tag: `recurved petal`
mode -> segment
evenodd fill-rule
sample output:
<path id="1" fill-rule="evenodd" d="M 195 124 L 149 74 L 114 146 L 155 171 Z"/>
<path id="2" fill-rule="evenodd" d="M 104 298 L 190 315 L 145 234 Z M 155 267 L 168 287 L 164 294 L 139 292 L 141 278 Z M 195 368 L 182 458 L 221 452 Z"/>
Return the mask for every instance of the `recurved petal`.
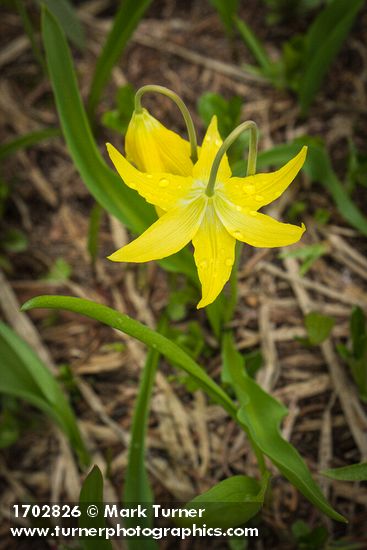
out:
<path id="1" fill-rule="evenodd" d="M 219 217 L 227 230 L 233 237 L 252 246 L 268 248 L 286 246 L 298 242 L 306 229 L 303 223 L 301 227 L 290 224 L 282 223 L 264 214 L 252 210 L 239 212 L 235 207 L 219 197 L 215 197 L 215 207 Z"/>
<path id="2" fill-rule="evenodd" d="M 115 147 L 108 143 L 107 148 L 110 157 L 117 171 L 123 180 L 130 188 L 134 189 L 149 202 L 161 208 L 165 211 L 174 207 L 179 199 L 187 194 L 192 185 L 192 177 L 186 177 L 163 173 L 142 173 L 129 163 L 119 151 Z"/>
<path id="3" fill-rule="evenodd" d="M 275 200 L 282 194 L 294 179 L 304 164 L 307 152 L 307 148 L 305 145 L 298 154 L 279 170 L 269 173 L 261 173 L 243 178 L 234 177 L 227 180 L 224 184 L 224 193 L 231 202 L 241 206 L 247 206 L 256 210 L 261 207 L 266 205 Z"/>
<path id="4" fill-rule="evenodd" d="M 135 262 L 140 263 L 164 258 L 181 250 L 187 243 L 191 241 L 198 229 L 201 223 L 207 201 L 203 196 L 183 206 L 177 207 L 169 211 L 162 216 L 139 237 L 127 245 L 118 250 L 108 257 L 110 260 L 118 262 Z"/>
<path id="5" fill-rule="evenodd" d="M 219 149 L 222 144 L 222 140 L 217 127 L 217 117 L 213 116 L 207 131 L 200 150 L 198 160 L 193 169 L 193 175 L 194 179 L 201 180 L 207 182 L 214 159 Z M 217 181 L 222 181 L 226 180 L 231 176 L 231 172 L 228 161 L 227 155 L 225 153 L 221 161 L 217 177 Z"/>
<path id="6" fill-rule="evenodd" d="M 204 217 L 199 229 L 193 239 L 193 244 L 195 249 L 194 256 L 198 271 L 199 278 L 202 286 L 202 298 L 196 308 L 201 308 L 213 302 L 219 294 L 228 280 L 233 266 L 235 255 L 235 240 L 227 231 L 218 217 L 213 206 L 212 201 L 209 201 L 206 209 Z"/>
<path id="7" fill-rule="evenodd" d="M 193 164 L 190 157 L 190 144 L 179 135 L 165 127 L 144 108 L 141 113 L 134 112 L 127 131 L 125 141 L 126 156 L 140 171 L 152 173 L 156 172 L 160 173 L 165 172 L 185 176 L 192 175 Z"/>

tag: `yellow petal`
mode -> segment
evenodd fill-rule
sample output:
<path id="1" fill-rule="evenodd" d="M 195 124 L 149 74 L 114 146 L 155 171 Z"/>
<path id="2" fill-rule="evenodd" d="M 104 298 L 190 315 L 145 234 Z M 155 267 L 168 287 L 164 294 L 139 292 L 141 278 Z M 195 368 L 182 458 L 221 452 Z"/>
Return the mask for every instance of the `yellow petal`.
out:
<path id="1" fill-rule="evenodd" d="M 142 173 L 130 164 L 118 150 L 110 144 L 106 144 L 109 155 L 116 169 L 123 180 L 130 188 L 134 189 L 149 202 L 161 208 L 166 211 L 174 206 L 178 200 L 187 194 L 192 185 L 192 177 L 186 177 L 162 173 Z"/>
<path id="2" fill-rule="evenodd" d="M 202 298 L 196 308 L 201 308 L 213 302 L 219 294 L 228 280 L 233 266 L 235 255 L 235 240 L 224 227 L 217 215 L 214 208 L 212 199 L 210 200 L 206 209 L 204 217 L 200 227 L 193 239 L 193 244 L 195 249 L 194 256 L 198 271 L 199 278 L 202 286 Z"/>
<path id="3" fill-rule="evenodd" d="M 199 158 L 193 169 L 193 177 L 195 179 L 207 182 L 215 156 L 222 144 L 222 140 L 217 127 L 217 120 L 216 116 L 213 116 L 208 128 L 199 153 Z M 217 181 L 222 181 L 226 180 L 231 176 L 231 172 L 228 161 L 227 155 L 224 155 L 221 161 L 217 177 Z"/>
<path id="4" fill-rule="evenodd" d="M 193 166 L 190 156 L 190 144 L 180 136 L 163 125 L 144 108 L 141 113 L 134 112 L 127 131 L 125 142 L 126 155 L 129 161 L 133 163 L 140 171 L 152 173 L 157 172 L 161 173 L 164 172 L 185 176 L 191 175 Z"/>
<path id="5" fill-rule="evenodd" d="M 203 216 L 207 200 L 203 196 L 182 206 L 177 207 L 169 211 L 162 216 L 139 237 L 132 242 L 118 250 L 108 257 L 110 260 L 120 262 L 136 262 L 140 263 L 164 258 L 179 251 L 189 242 L 190 242 L 200 226 Z"/>
<path id="6" fill-rule="evenodd" d="M 235 177 L 231 178 L 225 182 L 223 191 L 228 199 L 232 202 L 240 206 L 246 206 L 256 210 L 261 207 L 266 205 L 275 200 L 282 194 L 294 179 L 304 164 L 307 152 L 307 148 L 305 145 L 298 154 L 284 166 L 275 172 L 259 174 L 242 178 Z"/>
<path id="7" fill-rule="evenodd" d="M 217 213 L 223 224 L 230 234 L 237 239 L 252 246 L 268 248 L 286 246 L 295 243 L 300 239 L 305 230 L 304 223 L 301 227 L 290 224 L 282 223 L 264 214 L 251 210 L 246 212 L 237 210 L 235 205 L 223 200 L 220 196 L 215 196 L 214 202 Z"/>

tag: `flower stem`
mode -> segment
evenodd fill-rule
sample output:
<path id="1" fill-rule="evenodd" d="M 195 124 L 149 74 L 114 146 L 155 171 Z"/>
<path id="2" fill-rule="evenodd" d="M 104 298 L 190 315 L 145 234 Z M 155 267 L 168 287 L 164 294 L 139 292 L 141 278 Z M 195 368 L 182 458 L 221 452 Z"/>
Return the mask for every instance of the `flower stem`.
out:
<path id="1" fill-rule="evenodd" d="M 247 176 L 254 175 L 256 171 L 257 150 L 258 142 L 258 129 L 256 123 L 253 121 L 246 121 L 233 130 L 227 137 L 219 149 L 214 159 L 209 178 L 206 190 L 207 196 L 211 197 L 214 193 L 214 188 L 220 163 L 224 155 L 237 138 L 244 132 L 248 130 L 250 131 L 249 149 L 247 167 Z"/>
<path id="2" fill-rule="evenodd" d="M 198 159 L 197 148 L 197 139 L 194 125 L 190 114 L 184 102 L 176 93 L 165 87 L 157 85 L 147 85 L 142 87 L 136 92 L 135 99 L 135 110 L 137 113 L 142 112 L 141 97 L 148 92 L 153 92 L 160 93 L 168 97 L 176 103 L 184 119 L 186 126 L 190 143 L 191 152 L 190 156 L 193 163 L 196 163 Z"/>

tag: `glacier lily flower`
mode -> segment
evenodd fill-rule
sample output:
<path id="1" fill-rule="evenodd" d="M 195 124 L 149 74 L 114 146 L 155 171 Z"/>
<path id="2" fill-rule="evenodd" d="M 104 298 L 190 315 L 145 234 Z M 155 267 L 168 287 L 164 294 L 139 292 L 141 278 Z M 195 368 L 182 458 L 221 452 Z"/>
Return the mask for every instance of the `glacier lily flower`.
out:
<path id="1" fill-rule="evenodd" d="M 275 172 L 252 175 L 245 177 L 232 177 L 226 154 L 216 155 L 223 144 L 217 128 L 217 119 L 213 117 L 202 144 L 199 157 L 189 174 L 180 175 L 171 173 L 167 169 L 160 172 L 141 172 L 130 163 L 111 144 L 107 144 L 109 156 L 126 185 L 135 190 L 148 201 L 165 212 L 139 237 L 109 256 L 110 260 L 118 262 L 143 262 L 162 259 L 179 251 L 192 240 L 194 247 L 194 256 L 202 289 L 202 297 L 197 307 L 204 307 L 213 302 L 229 279 L 234 262 L 236 239 L 255 247 L 279 247 L 297 243 L 306 228 L 280 222 L 258 211 L 262 207 L 277 199 L 294 179 L 304 163 L 307 148 L 303 147 L 301 151 L 283 167 Z M 217 164 L 213 178 L 213 164 Z M 144 155 L 150 155 L 147 149 Z"/>
<path id="2" fill-rule="evenodd" d="M 192 174 L 193 165 L 197 160 L 197 145 L 195 129 L 189 112 L 185 104 L 177 94 L 165 87 L 157 85 L 146 85 L 138 90 L 135 97 L 135 109 L 126 132 L 125 144 L 126 158 L 142 172 L 157 173 L 167 172 L 178 175 L 187 176 Z M 168 129 L 149 113 L 141 104 L 141 97 L 148 92 L 154 92 L 162 94 L 172 99 L 181 112 L 184 119 L 190 141 L 185 140 L 178 134 Z"/>

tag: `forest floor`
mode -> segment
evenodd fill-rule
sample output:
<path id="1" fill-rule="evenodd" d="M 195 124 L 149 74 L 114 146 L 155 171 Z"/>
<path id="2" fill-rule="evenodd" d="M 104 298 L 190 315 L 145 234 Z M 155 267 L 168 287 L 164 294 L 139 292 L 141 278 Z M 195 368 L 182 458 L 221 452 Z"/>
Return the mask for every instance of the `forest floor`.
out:
<path id="1" fill-rule="evenodd" d="M 326 525 L 334 539 L 344 538 L 367 545 L 365 528 L 367 487 L 320 477 L 319 470 L 356 463 L 367 456 L 367 416 L 346 366 L 335 351 L 338 343 L 348 341 L 350 313 L 357 303 L 367 312 L 367 241 L 344 221 L 327 192 L 301 174 L 288 193 L 272 207 L 271 214 L 284 215 L 296 200 L 307 204 L 301 216 L 307 228 L 302 244 L 324 243 L 326 251 L 301 278 L 298 259 L 280 257 L 280 250 L 244 248 L 239 275 L 239 299 L 233 323 L 238 349 L 245 353 L 260 349 L 264 364 L 257 374 L 259 382 L 290 409 L 282 433 L 298 449 L 334 507 L 349 519 L 349 525 L 339 525 L 324 518 L 276 470 L 270 498 L 257 524 L 262 536 L 249 542 L 248 548 L 296 548 L 290 526 L 300 518 L 312 527 Z M 146 351 L 139 343 L 92 321 L 69 314 L 36 310 L 26 315 L 19 312 L 19 304 L 37 294 L 72 294 L 112 306 L 153 327 L 168 301 L 168 287 L 185 288 L 185 280 L 168 276 L 155 262 L 140 266 L 112 264 L 105 257 L 130 239 L 126 230 L 105 213 L 100 233 L 98 259 L 93 267 L 87 249 L 88 222 L 94 201 L 75 170 L 63 139 L 54 138 L 10 156 L 3 164 L 1 177 L 11 188 L 1 223 L 4 231 L 19 229 L 28 237 L 26 250 L 8 253 L 9 264 L 3 268 L 0 296 L 4 319 L 15 328 L 65 384 L 81 428 L 94 453 L 94 459 L 107 474 L 106 500 L 118 502 L 123 486 L 132 413 Z M 99 115 L 113 107 L 117 87 L 129 82 L 136 88 L 149 82 L 164 85 L 176 91 L 188 104 L 201 138 L 205 130 L 196 110 L 197 99 L 208 90 L 229 98 L 236 95 L 243 99 L 242 120 L 255 119 L 261 130 L 261 151 L 306 134 L 323 139 L 340 179 L 345 178 L 349 140 L 366 151 L 367 125 L 367 9 L 362 12 L 306 119 L 301 119 L 295 97 L 252 78 L 241 70 L 239 62 L 252 63 L 251 55 L 237 38 L 231 47 L 219 19 L 207 2 L 158 1 L 147 11 L 116 69 L 99 107 Z M 174 369 L 162 361 L 153 395 L 148 433 L 148 469 L 157 501 L 186 501 L 231 474 L 257 475 L 256 465 L 243 432 L 220 407 L 212 403 L 199 391 L 191 393 Z M 23 403 L 15 412 L 22 427 L 20 439 L 2 452 L 0 478 L 0 510 L 4 520 L 0 527 L 0 548 L 51 548 L 48 544 L 8 540 L 8 508 L 14 501 L 77 501 L 82 479 L 75 458 L 61 433 L 33 408 Z M 3 7 L 0 58 L 2 77 L 0 85 L 0 138 L 5 141 L 44 126 L 58 125 L 50 84 L 40 71 L 16 13 Z M 110 1 L 82 2 L 79 12 L 88 36 L 86 51 L 74 54 L 82 95 L 86 97 L 95 61 L 111 20 Z M 204 314 L 191 305 L 183 319 L 173 325 L 190 335 L 195 331 L 193 322 L 200 321 L 206 353 L 198 360 L 216 380 L 220 379 L 220 353 Z M 252 0 L 241 10 L 273 55 L 289 35 L 289 25 L 265 26 L 260 3 Z M 319 346 L 305 347 L 298 338 L 305 337 L 304 315 L 313 310 L 334 317 L 336 322 L 329 339 Z M 148 96 L 145 104 L 165 125 L 184 134 L 183 124 L 169 100 Z M 104 155 L 107 139 L 122 149 L 122 137 L 100 126 L 99 145 Z M 323 208 L 331 214 L 327 224 L 316 223 L 315 212 Z M 304 30 L 307 21 L 292 22 L 292 33 Z M 366 188 L 357 197 L 360 207 L 367 200 Z M 225 548 L 222 542 L 210 542 L 212 548 Z M 188 548 L 184 542 L 171 547 Z M 62 271 L 55 274 L 55 261 Z"/>

